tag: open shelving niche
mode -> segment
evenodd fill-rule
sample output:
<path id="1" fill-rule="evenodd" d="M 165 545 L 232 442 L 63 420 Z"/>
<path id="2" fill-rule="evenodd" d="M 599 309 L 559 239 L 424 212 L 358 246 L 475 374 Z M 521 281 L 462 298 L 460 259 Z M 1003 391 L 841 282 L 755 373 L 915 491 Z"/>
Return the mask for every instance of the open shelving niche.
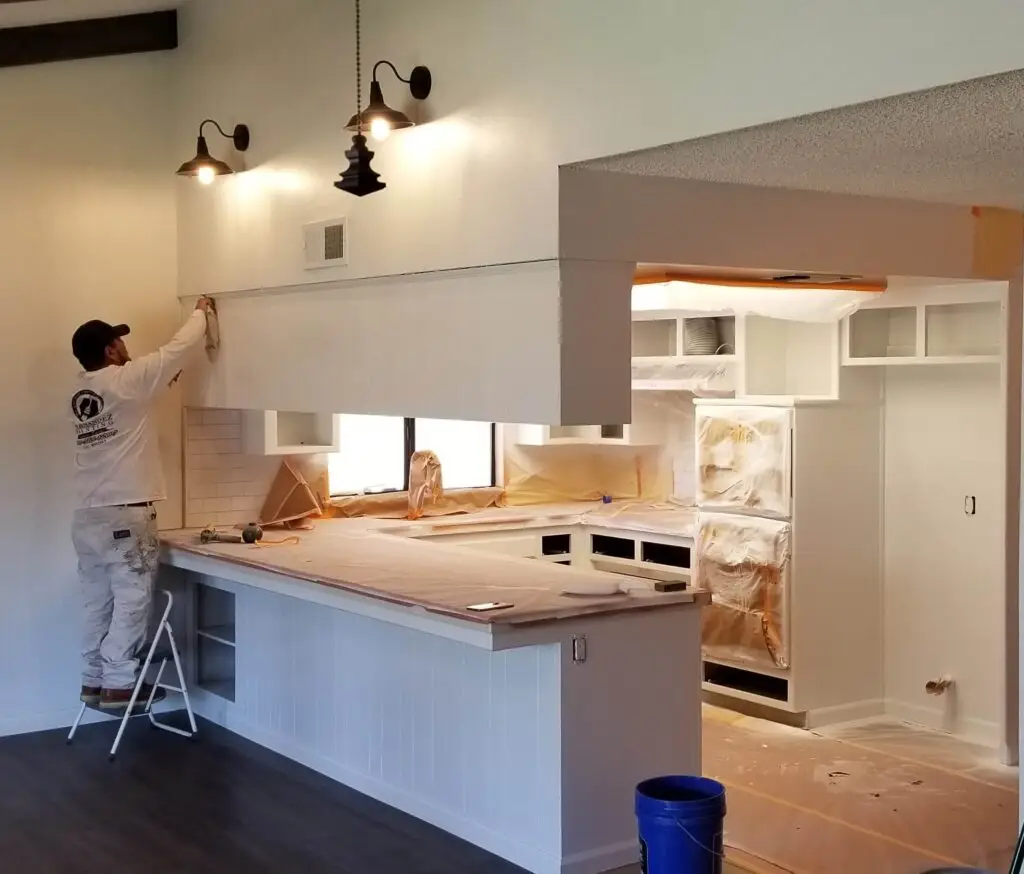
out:
<path id="1" fill-rule="evenodd" d="M 671 391 L 708 390 L 727 393 L 734 391 L 736 356 L 736 318 L 726 313 L 667 310 L 636 310 L 632 314 L 631 337 L 632 390 Z"/>
<path id="2" fill-rule="evenodd" d="M 842 362 L 844 366 L 956 365 L 1001 364 L 1003 351 L 1004 309 L 1002 283 L 976 283 L 964 286 L 893 289 L 861 308 L 844 320 Z"/>
<path id="3" fill-rule="evenodd" d="M 330 453 L 338 451 L 340 440 L 340 415 L 262 410 L 260 411 L 243 411 L 242 425 L 243 449 L 247 454 L 271 456 Z"/>
<path id="4" fill-rule="evenodd" d="M 835 322 L 809 322 L 758 315 L 664 310 L 636 311 L 632 312 L 632 390 L 673 391 L 733 395 L 754 401 L 764 398 L 838 399 L 839 393 L 839 328 Z M 713 323 L 715 341 L 701 344 L 699 353 L 694 350 L 693 333 L 687 327 L 699 321 L 703 329 Z"/>
<path id="5" fill-rule="evenodd" d="M 197 649 L 196 672 L 196 681 L 199 688 L 232 702 L 235 698 L 236 656 L 235 611 L 235 596 L 232 592 L 198 583 L 195 588 L 196 644 Z"/>

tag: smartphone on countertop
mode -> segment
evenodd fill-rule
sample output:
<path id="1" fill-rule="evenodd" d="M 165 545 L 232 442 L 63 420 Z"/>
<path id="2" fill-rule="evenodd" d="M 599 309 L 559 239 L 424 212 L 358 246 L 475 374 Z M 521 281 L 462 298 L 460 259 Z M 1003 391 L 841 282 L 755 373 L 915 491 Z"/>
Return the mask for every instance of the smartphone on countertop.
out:
<path id="1" fill-rule="evenodd" d="M 502 602 L 486 602 L 484 603 L 469 605 L 464 609 L 475 612 L 487 612 L 508 609 L 514 606 L 512 603 Z"/>

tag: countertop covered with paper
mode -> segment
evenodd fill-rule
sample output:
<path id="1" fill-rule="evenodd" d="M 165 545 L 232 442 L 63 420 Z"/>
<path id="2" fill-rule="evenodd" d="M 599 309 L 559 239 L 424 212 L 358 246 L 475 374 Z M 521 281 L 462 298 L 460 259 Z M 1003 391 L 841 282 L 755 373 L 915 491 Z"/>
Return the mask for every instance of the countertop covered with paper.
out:
<path id="1" fill-rule="evenodd" d="M 631 577 L 472 548 L 451 542 L 444 535 L 493 533 L 542 535 L 547 529 L 583 533 L 587 530 L 646 532 L 689 541 L 693 534 L 694 513 L 689 509 L 665 505 L 568 504 L 488 509 L 445 519 L 429 518 L 414 521 L 365 517 L 313 521 L 308 529 L 279 534 L 269 529 L 261 545 L 201 543 L 197 531 L 174 531 L 163 534 L 166 563 L 187 566 L 186 555 L 216 561 L 207 571 L 231 580 L 242 570 L 270 573 L 460 620 L 489 625 L 525 625 L 595 615 L 703 604 L 707 595 L 692 589 L 658 593 L 653 586 Z M 503 605 L 497 610 L 469 609 L 487 604 Z"/>

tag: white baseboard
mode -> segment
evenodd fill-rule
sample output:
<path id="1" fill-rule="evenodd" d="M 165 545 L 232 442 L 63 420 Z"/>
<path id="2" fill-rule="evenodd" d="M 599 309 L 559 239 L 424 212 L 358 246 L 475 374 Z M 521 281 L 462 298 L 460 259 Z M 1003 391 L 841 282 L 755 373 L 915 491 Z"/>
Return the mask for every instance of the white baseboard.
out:
<path id="1" fill-rule="evenodd" d="M 809 729 L 817 728 L 838 723 L 856 721 L 873 717 L 884 715 L 886 703 L 884 699 L 869 699 L 861 701 L 807 711 L 805 718 L 805 727 Z"/>
<path id="2" fill-rule="evenodd" d="M 951 723 L 943 706 L 929 707 L 888 698 L 885 703 L 885 714 L 905 722 L 914 723 L 930 729 L 946 732 L 962 740 L 994 750 L 1001 750 L 1005 742 L 998 722 L 967 717 L 957 717 Z"/>

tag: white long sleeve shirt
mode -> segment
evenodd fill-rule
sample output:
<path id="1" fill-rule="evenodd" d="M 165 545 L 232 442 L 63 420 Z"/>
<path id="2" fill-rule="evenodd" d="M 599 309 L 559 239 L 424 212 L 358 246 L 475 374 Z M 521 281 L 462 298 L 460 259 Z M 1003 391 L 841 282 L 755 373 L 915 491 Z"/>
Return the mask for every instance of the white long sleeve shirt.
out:
<path id="1" fill-rule="evenodd" d="M 80 372 L 69 406 L 76 433 L 76 447 L 74 480 L 79 509 L 118 506 L 166 499 L 166 487 L 159 455 L 158 436 L 151 416 L 154 399 L 165 390 L 181 368 L 182 361 L 203 340 L 206 330 L 206 313 L 196 310 L 172 340 L 155 352 L 121 366 L 109 366 L 97 371 Z"/>

